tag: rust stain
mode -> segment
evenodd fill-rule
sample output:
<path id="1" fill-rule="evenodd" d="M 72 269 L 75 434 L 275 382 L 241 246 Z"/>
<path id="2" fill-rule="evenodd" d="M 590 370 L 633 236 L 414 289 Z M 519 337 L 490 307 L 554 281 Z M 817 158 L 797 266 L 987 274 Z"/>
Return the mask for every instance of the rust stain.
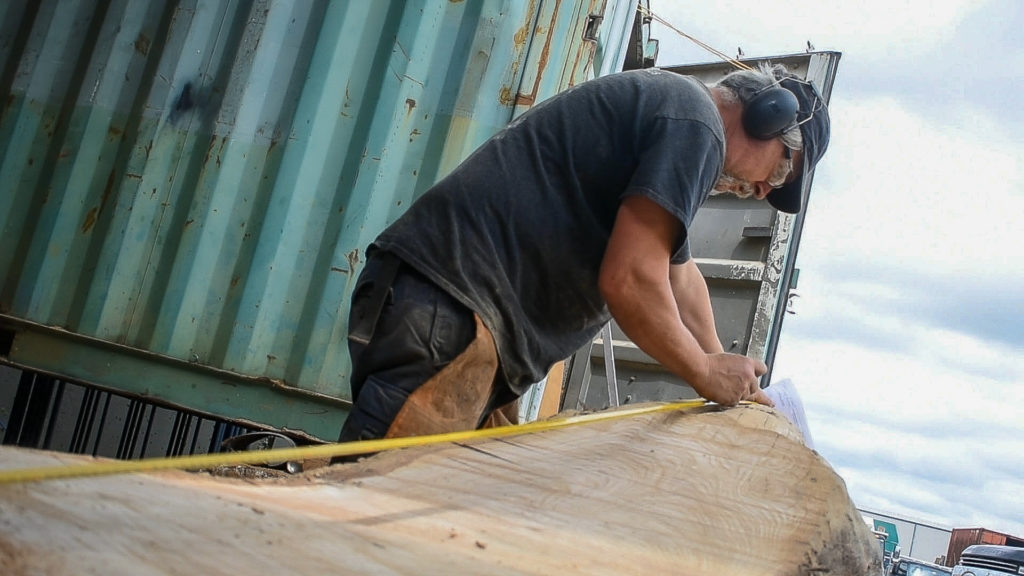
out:
<path id="1" fill-rule="evenodd" d="M 133 45 L 135 50 L 143 56 L 147 56 L 149 50 L 151 46 L 151 41 L 144 33 L 140 33 L 137 38 Z"/>
<path id="2" fill-rule="evenodd" d="M 189 219 L 184 223 L 184 227 L 185 229 L 189 228 L 194 221 L 194 219 Z"/>
<path id="3" fill-rule="evenodd" d="M 417 104 L 415 100 L 411 98 L 407 98 L 406 100 L 407 112 L 407 116 L 410 116 L 412 113 Z"/>
<path id="4" fill-rule="evenodd" d="M 526 24 L 518 30 L 514 36 L 514 44 L 517 49 L 520 49 L 524 47 L 528 36 L 528 32 L 529 24 Z"/>
<path id="5" fill-rule="evenodd" d="M 529 39 L 529 34 L 534 17 L 535 12 L 537 8 L 535 0 L 531 0 L 526 16 L 524 25 L 518 29 L 514 37 L 514 45 L 516 51 L 520 51 L 526 46 Z M 557 13 L 560 1 L 556 2 L 555 13 Z M 538 27 L 537 33 L 542 33 L 542 28 Z"/>
<path id="6" fill-rule="evenodd" d="M 514 104 L 518 102 L 518 99 L 513 97 L 512 91 L 511 87 L 507 86 L 503 86 L 500 91 L 499 97 L 499 101 L 502 106 L 509 106 Z"/>
<path id="7" fill-rule="evenodd" d="M 99 207 L 93 207 L 87 214 L 81 230 L 83 234 L 88 233 L 98 219 Z"/>
<path id="8" fill-rule="evenodd" d="M 204 164 L 210 163 L 209 162 L 213 153 L 213 149 L 215 145 L 217 140 L 217 136 L 215 134 L 211 139 L 209 143 L 208 148 L 204 160 Z"/>
<path id="9" fill-rule="evenodd" d="M 544 33 L 547 31 L 539 23 L 536 30 L 538 34 L 545 34 L 545 40 L 537 66 L 534 83 L 531 92 L 524 94 L 521 91 L 516 98 L 516 104 L 529 107 L 533 106 L 536 101 L 540 83 L 549 61 L 550 57 L 553 39 L 551 35 Z M 555 12 L 557 15 L 558 6 L 561 2 L 556 2 Z"/>
<path id="10" fill-rule="evenodd" d="M 108 129 L 108 133 L 114 136 L 119 136 L 123 134 L 123 130 L 117 127 L 118 126 L 111 125 Z"/>

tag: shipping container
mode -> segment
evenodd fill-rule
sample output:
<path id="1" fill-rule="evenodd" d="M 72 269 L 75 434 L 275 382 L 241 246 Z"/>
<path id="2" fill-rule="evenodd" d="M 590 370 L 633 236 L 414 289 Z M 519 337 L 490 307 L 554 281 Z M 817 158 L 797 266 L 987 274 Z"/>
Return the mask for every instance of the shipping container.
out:
<path id="1" fill-rule="evenodd" d="M 959 563 L 963 551 L 969 546 L 979 544 L 1009 546 L 1024 548 L 1024 537 L 1013 536 L 983 528 L 954 528 L 952 532 L 946 557 L 946 566 L 954 566 Z"/>
<path id="2" fill-rule="evenodd" d="M 246 425 L 269 427 L 312 438 L 335 439 L 350 404 L 346 334 L 348 300 L 367 244 L 427 188 L 520 112 L 575 83 L 620 69 L 627 52 L 644 61 L 645 42 L 635 0 L 430 1 L 123 0 L 10 0 L 0 3 L 0 144 L 0 361 L 12 367 Z"/>

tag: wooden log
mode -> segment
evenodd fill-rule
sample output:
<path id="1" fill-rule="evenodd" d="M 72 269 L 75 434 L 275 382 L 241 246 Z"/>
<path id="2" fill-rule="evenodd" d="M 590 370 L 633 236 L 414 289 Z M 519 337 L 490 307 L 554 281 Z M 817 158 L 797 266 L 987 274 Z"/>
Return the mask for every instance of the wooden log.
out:
<path id="1" fill-rule="evenodd" d="M 0 574 L 212 574 L 528 574 L 843 575 L 881 574 L 877 543 L 848 496 L 843 482 L 818 454 L 804 446 L 797 430 L 773 410 L 757 406 L 650 414 L 507 438 L 387 452 L 356 463 L 329 467 L 284 480 L 238 480 L 177 471 L 49 481 L 0 486 Z M 0 468 L 16 468 L 78 462 L 89 458 L 3 446 L 0 450 Z"/>

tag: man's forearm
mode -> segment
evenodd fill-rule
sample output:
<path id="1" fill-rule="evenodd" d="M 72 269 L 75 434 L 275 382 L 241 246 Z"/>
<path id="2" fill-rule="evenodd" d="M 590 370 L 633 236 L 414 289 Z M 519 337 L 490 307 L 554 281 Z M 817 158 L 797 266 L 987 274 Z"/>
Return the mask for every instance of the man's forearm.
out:
<path id="1" fill-rule="evenodd" d="M 620 291 L 606 293 L 608 307 L 619 326 L 638 347 L 673 372 L 690 382 L 701 382 L 705 380 L 707 371 L 705 354 L 700 343 L 679 318 L 673 318 L 664 312 L 672 308 L 671 291 L 666 282 L 660 283 L 641 280 L 637 282 L 622 282 L 619 286 Z"/>
<path id="2" fill-rule="evenodd" d="M 601 266 L 599 286 L 611 313 L 625 333 L 643 350 L 668 369 L 688 382 L 698 394 L 715 402 L 731 405 L 751 396 L 757 389 L 757 377 L 767 369 L 760 361 L 733 354 L 708 353 L 707 348 L 720 351 L 722 346 L 717 341 L 706 284 L 693 263 L 682 269 L 684 276 L 673 281 L 669 259 L 681 225 L 673 216 L 649 199 L 633 196 L 623 201 Z M 676 280 L 681 284 L 678 288 L 694 288 L 701 294 L 696 305 L 687 297 L 680 307 Z M 680 308 L 696 324 L 703 340 L 703 345 L 683 320 Z"/>
<path id="3" fill-rule="evenodd" d="M 714 315 L 709 292 L 705 281 L 694 261 L 690 261 L 684 264 L 671 266 L 670 278 L 675 299 L 679 312 L 681 320 L 693 335 L 706 353 L 720 353 L 724 351 L 718 336 L 714 320 Z"/>

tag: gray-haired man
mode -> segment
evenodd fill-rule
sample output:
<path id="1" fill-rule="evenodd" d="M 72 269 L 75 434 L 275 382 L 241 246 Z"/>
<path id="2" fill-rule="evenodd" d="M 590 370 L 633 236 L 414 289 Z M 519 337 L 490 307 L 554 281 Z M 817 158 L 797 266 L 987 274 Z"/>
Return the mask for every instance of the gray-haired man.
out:
<path id="1" fill-rule="evenodd" d="M 709 88 L 692 78 L 654 69 L 615 74 L 583 83 L 540 104 L 510 124 L 422 196 L 399 220 L 384 231 L 367 251 L 368 261 L 354 292 L 350 324 L 354 407 L 341 433 L 341 441 L 473 429 L 594 336 L 611 317 L 640 348 L 690 384 L 703 397 L 729 406 L 745 399 L 769 403 L 757 381 L 767 368 L 760 360 L 725 353 L 716 333 L 707 285 L 690 256 L 687 233 L 696 212 L 713 189 L 758 197 L 787 212 L 800 211 L 802 179 L 822 157 L 829 139 L 829 115 L 816 89 L 777 68 L 736 72 Z"/>

